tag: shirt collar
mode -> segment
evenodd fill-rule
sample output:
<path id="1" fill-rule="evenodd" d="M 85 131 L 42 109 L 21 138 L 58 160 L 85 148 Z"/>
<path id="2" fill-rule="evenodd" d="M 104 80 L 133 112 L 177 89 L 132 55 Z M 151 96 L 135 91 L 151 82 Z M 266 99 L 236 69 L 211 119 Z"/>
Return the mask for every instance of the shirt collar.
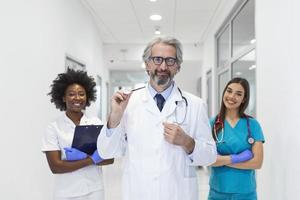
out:
<path id="1" fill-rule="evenodd" d="M 160 93 L 164 98 L 166 101 L 167 99 L 170 95 L 172 91 L 174 86 L 174 82 L 172 82 L 169 87 L 164 90 L 164 91 Z M 148 88 L 150 93 L 153 99 L 155 96 L 158 92 L 152 87 L 150 83 L 149 82 L 149 86 Z"/>
<path id="2" fill-rule="evenodd" d="M 88 119 L 86 115 L 85 116 L 85 111 L 83 111 L 83 115 L 80 120 L 80 124 L 78 125 L 86 125 L 88 121 Z M 63 117 L 66 122 L 75 126 L 74 122 L 66 115 L 66 112 L 64 112 L 63 115 Z"/>

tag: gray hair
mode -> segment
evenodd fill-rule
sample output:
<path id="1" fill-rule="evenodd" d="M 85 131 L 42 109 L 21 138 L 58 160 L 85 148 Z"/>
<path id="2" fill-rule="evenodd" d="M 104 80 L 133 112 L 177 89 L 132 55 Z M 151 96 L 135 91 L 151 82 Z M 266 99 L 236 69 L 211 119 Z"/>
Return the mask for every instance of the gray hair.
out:
<path id="1" fill-rule="evenodd" d="M 164 37 L 159 37 L 155 38 L 150 42 L 148 44 L 144 50 L 143 55 L 142 57 L 144 62 L 150 61 L 149 60 L 151 56 L 152 47 L 157 44 L 161 43 L 172 46 L 176 49 L 176 54 L 177 64 L 180 66 L 183 61 L 182 56 L 182 45 L 180 42 L 180 41 L 173 37 L 168 36 Z"/>

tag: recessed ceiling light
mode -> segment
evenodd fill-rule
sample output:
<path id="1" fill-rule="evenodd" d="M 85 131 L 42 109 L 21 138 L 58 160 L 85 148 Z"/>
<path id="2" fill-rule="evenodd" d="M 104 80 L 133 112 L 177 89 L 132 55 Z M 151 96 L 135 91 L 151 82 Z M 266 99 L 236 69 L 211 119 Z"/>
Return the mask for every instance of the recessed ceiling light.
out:
<path id="1" fill-rule="evenodd" d="M 162 19 L 162 16 L 160 15 L 154 14 L 156 15 L 152 15 L 151 14 L 150 19 L 154 21 L 158 21 Z"/>
<path id="2" fill-rule="evenodd" d="M 150 2 L 156 2 L 158 0 L 150 0 Z"/>
<path id="3" fill-rule="evenodd" d="M 155 32 L 153 32 L 157 35 L 160 35 L 161 34 L 160 29 L 160 27 L 159 26 L 155 26 Z"/>

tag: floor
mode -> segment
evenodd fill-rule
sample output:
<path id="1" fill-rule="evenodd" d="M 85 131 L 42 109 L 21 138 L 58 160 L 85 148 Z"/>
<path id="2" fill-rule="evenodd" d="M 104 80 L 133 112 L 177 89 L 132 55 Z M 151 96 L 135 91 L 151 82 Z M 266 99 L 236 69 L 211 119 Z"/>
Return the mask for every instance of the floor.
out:
<path id="1" fill-rule="evenodd" d="M 104 180 L 105 188 L 105 200 L 121 200 L 121 178 L 122 174 L 121 163 L 121 159 L 115 159 L 115 161 L 113 165 L 103 167 Z M 197 170 L 199 186 L 199 191 L 200 197 L 199 195 L 199 200 L 203 200 L 207 199 L 208 189 L 209 191 L 208 182 L 208 172 L 206 168 L 202 168 L 198 170 Z"/>

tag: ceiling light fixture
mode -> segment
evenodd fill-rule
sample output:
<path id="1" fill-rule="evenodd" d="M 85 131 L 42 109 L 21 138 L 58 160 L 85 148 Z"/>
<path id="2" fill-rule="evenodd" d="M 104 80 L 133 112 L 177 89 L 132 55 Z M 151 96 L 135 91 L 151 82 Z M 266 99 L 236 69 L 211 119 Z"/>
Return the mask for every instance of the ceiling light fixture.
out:
<path id="1" fill-rule="evenodd" d="M 151 15 L 150 18 L 150 19 L 154 21 L 158 21 L 162 19 L 162 16 L 161 15 L 153 14 L 155 15 Z"/>
<path id="2" fill-rule="evenodd" d="M 126 49 L 120 49 L 121 55 L 122 53 L 122 59 L 121 57 L 120 61 L 126 61 L 126 53 L 129 51 Z"/>
<path id="3" fill-rule="evenodd" d="M 156 2 L 158 0 L 150 0 L 150 2 Z"/>
<path id="4" fill-rule="evenodd" d="M 155 27 L 155 32 L 153 32 L 157 35 L 160 35 L 161 34 L 160 29 L 160 27 L 158 26 Z"/>
<path id="5" fill-rule="evenodd" d="M 242 72 L 236 72 L 235 74 L 238 76 L 242 75 Z"/>
<path id="6" fill-rule="evenodd" d="M 256 65 L 252 65 L 247 69 L 252 70 L 256 68 Z"/>
<path id="7" fill-rule="evenodd" d="M 249 42 L 252 44 L 254 44 L 256 41 L 256 39 L 253 39 Z"/>

